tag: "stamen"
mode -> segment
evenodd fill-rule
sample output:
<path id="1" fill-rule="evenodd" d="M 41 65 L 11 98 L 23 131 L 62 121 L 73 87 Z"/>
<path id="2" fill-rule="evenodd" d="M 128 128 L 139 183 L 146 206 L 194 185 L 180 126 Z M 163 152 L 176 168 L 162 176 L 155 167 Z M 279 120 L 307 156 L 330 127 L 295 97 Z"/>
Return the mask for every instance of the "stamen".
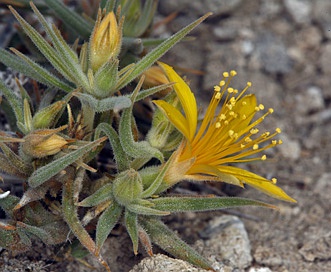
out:
<path id="1" fill-rule="evenodd" d="M 254 144 L 253 146 L 253 150 L 257 150 L 259 147 L 259 145 L 258 144 Z"/>
<path id="2" fill-rule="evenodd" d="M 284 142 L 282 140 L 278 140 L 278 145 L 282 144 Z"/>
<path id="3" fill-rule="evenodd" d="M 224 86 L 226 82 L 223 80 L 221 80 L 219 84 L 220 87 Z"/>
<path id="4" fill-rule="evenodd" d="M 220 122 L 216 122 L 215 127 L 217 129 L 221 127 L 221 123 Z"/>
<path id="5" fill-rule="evenodd" d="M 234 133 L 234 131 L 233 130 L 229 130 L 228 133 L 231 138 L 233 137 Z"/>
<path id="6" fill-rule="evenodd" d="M 264 110 L 264 105 L 263 104 L 259 104 L 259 106 L 258 106 L 260 110 Z"/>
<path id="7" fill-rule="evenodd" d="M 266 160 L 267 158 L 266 154 L 265 156 L 264 154 L 261 158 L 262 161 Z"/>
<path id="8" fill-rule="evenodd" d="M 221 120 L 225 120 L 226 119 L 226 115 L 224 114 L 220 114 L 219 118 L 220 122 Z"/>
<path id="9" fill-rule="evenodd" d="M 273 108 L 269 108 L 268 111 L 271 115 L 274 111 Z"/>
<path id="10" fill-rule="evenodd" d="M 227 72 L 223 72 L 223 76 L 224 78 L 228 78 L 229 77 L 229 73 Z"/>
<path id="11" fill-rule="evenodd" d="M 280 128 L 276 128 L 276 130 L 275 130 L 277 133 L 281 133 L 281 129 Z"/>
<path id="12" fill-rule="evenodd" d="M 277 144 L 277 140 L 272 140 L 271 144 L 272 142 L 272 145 L 276 145 Z"/>
<path id="13" fill-rule="evenodd" d="M 237 72 L 235 70 L 231 70 L 231 73 L 230 71 L 231 76 L 233 76 L 237 75 Z"/>
<path id="14" fill-rule="evenodd" d="M 258 133 L 260 131 L 256 128 L 254 128 L 250 130 L 250 133 L 253 134 L 253 135 Z"/>
<path id="15" fill-rule="evenodd" d="M 230 87 L 227 89 L 228 93 L 233 93 L 234 91 L 234 89 Z"/>
<path id="16" fill-rule="evenodd" d="M 220 92 L 216 92 L 214 96 L 214 97 L 216 100 L 220 100 L 221 98 L 221 93 Z"/>
<path id="17" fill-rule="evenodd" d="M 272 178 L 271 180 L 273 184 L 276 184 L 277 183 L 277 179 L 276 178 Z"/>
<path id="18" fill-rule="evenodd" d="M 214 91 L 216 92 L 220 92 L 221 89 L 220 86 L 214 86 Z"/>

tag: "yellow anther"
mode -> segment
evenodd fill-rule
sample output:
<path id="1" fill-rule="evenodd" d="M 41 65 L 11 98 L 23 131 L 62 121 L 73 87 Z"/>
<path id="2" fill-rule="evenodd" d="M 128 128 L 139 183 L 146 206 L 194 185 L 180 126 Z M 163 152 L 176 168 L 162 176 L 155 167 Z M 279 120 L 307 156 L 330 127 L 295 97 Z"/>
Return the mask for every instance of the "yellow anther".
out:
<path id="1" fill-rule="evenodd" d="M 227 72 L 223 72 L 223 77 L 227 78 L 228 76 L 229 78 L 229 73 Z"/>
<path id="2" fill-rule="evenodd" d="M 260 110 L 264 110 L 264 105 L 263 104 L 259 104 L 259 106 L 258 106 Z"/>
<path id="3" fill-rule="evenodd" d="M 235 105 L 236 101 L 235 97 L 231 97 L 229 102 L 233 105 Z"/>
<path id="4" fill-rule="evenodd" d="M 216 122 L 215 127 L 217 129 L 221 127 L 221 123 L 220 122 Z"/>
<path id="5" fill-rule="evenodd" d="M 227 121 L 226 119 L 224 122 L 224 125 L 228 125 L 229 123 L 228 119 Z"/>
<path id="6" fill-rule="evenodd" d="M 252 85 L 252 83 L 251 82 L 247 82 L 247 87 L 251 87 Z"/>
<path id="7" fill-rule="evenodd" d="M 220 122 L 221 120 L 225 120 L 226 119 L 226 115 L 224 114 L 220 114 L 219 118 Z"/>
<path id="8" fill-rule="evenodd" d="M 253 140 L 249 137 L 246 137 L 244 141 L 247 143 L 251 142 Z"/>
<path id="9" fill-rule="evenodd" d="M 272 145 L 276 145 L 277 144 L 277 140 L 272 140 L 271 144 L 272 142 Z"/>
<path id="10" fill-rule="evenodd" d="M 234 111 L 230 111 L 229 114 L 230 116 L 234 116 L 235 114 L 235 112 Z"/>
<path id="11" fill-rule="evenodd" d="M 271 180 L 273 184 L 276 184 L 277 183 L 277 179 L 276 178 L 272 178 Z"/>
<path id="12" fill-rule="evenodd" d="M 216 92 L 214 98 L 217 100 L 221 99 L 221 93 L 220 92 Z"/>
<path id="13" fill-rule="evenodd" d="M 259 145 L 258 144 L 254 144 L 253 146 L 253 150 L 257 150 L 259 147 Z"/>
<path id="14" fill-rule="evenodd" d="M 257 105 L 255 108 L 255 111 L 260 111 L 260 109 Z"/>
<path id="15" fill-rule="evenodd" d="M 281 133 L 281 129 L 280 128 L 276 128 L 276 130 L 275 130 L 277 133 Z"/>
<path id="16" fill-rule="evenodd" d="M 230 110 L 232 110 L 232 107 L 234 107 L 230 104 L 226 104 L 225 106 Z"/>
<path id="17" fill-rule="evenodd" d="M 274 109 L 273 108 L 269 108 L 268 111 L 271 115 L 274 111 Z"/>
<path id="18" fill-rule="evenodd" d="M 228 93 L 233 93 L 234 89 L 230 87 L 227 89 Z"/>
<path id="19" fill-rule="evenodd" d="M 269 136 L 270 134 L 270 132 L 265 132 L 260 136 L 264 138 L 265 138 Z"/>
<path id="20" fill-rule="evenodd" d="M 214 86 L 214 91 L 219 92 L 221 90 L 220 86 Z"/>
<path id="21" fill-rule="evenodd" d="M 265 156 L 264 154 L 261 158 L 262 161 L 266 160 L 267 158 L 266 154 Z"/>
<path id="22" fill-rule="evenodd" d="M 237 75 L 237 72 L 234 70 L 233 69 L 230 73 L 232 77 L 233 76 Z"/>
<path id="23" fill-rule="evenodd" d="M 244 144 L 241 144 L 240 146 L 243 150 L 246 146 Z"/>
<path id="24" fill-rule="evenodd" d="M 228 133 L 231 138 L 232 138 L 235 133 L 233 130 L 229 130 Z"/>
<path id="25" fill-rule="evenodd" d="M 246 101 L 242 101 L 242 106 L 248 105 L 247 104 L 247 102 Z"/>
<path id="26" fill-rule="evenodd" d="M 278 143 L 279 145 L 283 143 L 283 141 L 282 140 L 278 140 Z"/>
<path id="27" fill-rule="evenodd" d="M 247 118 L 248 117 L 244 114 L 241 116 L 242 120 L 246 120 Z"/>
<path id="28" fill-rule="evenodd" d="M 250 130 L 250 133 L 253 134 L 253 135 L 258 133 L 260 131 L 256 128 L 254 128 Z"/>
<path id="29" fill-rule="evenodd" d="M 238 94 L 239 90 L 238 92 L 238 89 L 234 89 L 233 93 L 236 94 Z"/>
<path id="30" fill-rule="evenodd" d="M 225 85 L 225 81 L 223 80 L 222 79 L 219 83 L 220 88 L 221 87 Z"/>

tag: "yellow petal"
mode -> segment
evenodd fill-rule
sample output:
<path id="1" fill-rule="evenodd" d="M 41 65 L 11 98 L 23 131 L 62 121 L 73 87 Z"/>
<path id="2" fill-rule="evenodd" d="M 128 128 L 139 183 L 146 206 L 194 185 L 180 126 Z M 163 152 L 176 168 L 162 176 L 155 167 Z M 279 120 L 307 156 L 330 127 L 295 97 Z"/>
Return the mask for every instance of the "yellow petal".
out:
<path id="1" fill-rule="evenodd" d="M 295 200 L 289 196 L 280 188 L 274 184 L 270 181 L 260 176 L 246 170 L 230 166 L 219 166 L 218 168 L 221 172 L 232 175 L 243 181 L 245 183 L 263 192 L 272 197 L 286 201 L 291 202 L 296 202 L 296 200 Z"/>
<path id="2" fill-rule="evenodd" d="M 194 95 L 187 84 L 185 82 L 170 66 L 163 63 L 158 63 L 164 70 L 167 75 L 170 82 L 175 82 L 174 88 L 183 108 L 185 115 L 188 124 L 189 132 L 187 139 L 191 142 L 196 132 L 197 120 L 198 114 L 196 101 Z"/>
<path id="3" fill-rule="evenodd" d="M 190 132 L 188 124 L 186 119 L 181 113 L 181 112 L 170 104 L 162 100 L 156 100 L 152 102 L 155 103 L 158 107 L 167 117 L 174 126 L 175 126 L 188 140 L 190 136 Z"/>

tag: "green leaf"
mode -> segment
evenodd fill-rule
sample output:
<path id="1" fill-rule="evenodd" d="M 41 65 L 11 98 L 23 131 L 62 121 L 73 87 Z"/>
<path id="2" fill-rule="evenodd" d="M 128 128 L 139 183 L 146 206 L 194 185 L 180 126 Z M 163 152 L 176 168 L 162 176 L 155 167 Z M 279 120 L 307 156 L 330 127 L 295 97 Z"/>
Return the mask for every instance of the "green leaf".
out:
<path id="1" fill-rule="evenodd" d="M 79 240 L 84 247 L 89 250 L 92 255 L 96 256 L 99 262 L 110 272 L 110 270 L 107 264 L 97 250 L 96 245 L 88 233 L 82 225 L 78 217 L 77 210 L 77 206 L 76 208 L 74 198 L 75 193 L 74 182 L 73 177 L 74 179 L 74 170 L 66 176 L 66 180 L 64 181 L 62 197 L 62 206 L 64 219 L 67 223 L 69 225 L 70 229 Z"/>
<path id="2" fill-rule="evenodd" d="M 193 196 L 191 197 L 163 197 L 156 199 L 152 199 L 149 201 L 155 204 L 154 208 L 161 210 L 173 212 L 183 212 L 194 211 L 192 212 L 218 210 L 243 206 L 257 206 L 275 209 L 276 207 L 270 204 L 254 200 L 242 198 L 234 197 L 224 197 L 208 196 L 204 197 L 198 196 Z"/>
<path id="3" fill-rule="evenodd" d="M 141 79 L 138 84 L 132 95 L 132 104 L 129 108 L 124 110 L 121 117 L 119 127 L 119 135 L 122 147 L 126 153 L 130 156 L 134 158 L 150 158 L 154 157 L 158 159 L 162 162 L 164 161 L 163 155 L 158 149 L 154 148 L 146 141 L 135 142 L 132 131 L 132 114 L 133 104 L 140 88 L 142 83 L 143 79 Z"/>
<path id="4" fill-rule="evenodd" d="M 44 1 L 50 9 L 51 8 L 54 12 L 67 26 L 75 31 L 84 38 L 88 39 L 91 34 L 93 29 L 93 25 L 89 24 L 84 18 L 75 12 L 70 9 L 60 1 L 58 0 L 44 0 Z"/>
<path id="5" fill-rule="evenodd" d="M 173 86 L 176 83 L 166 83 L 168 84 L 164 84 L 153 87 L 150 88 L 139 92 L 136 98 L 135 102 L 139 101 L 148 97 L 156 93 Z"/>
<path id="6" fill-rule="evenodd" d="M 177 43 L 181 40 L 191 31 L 204 20 L 212 13 L 208 13 L 189 25 L 179 31 L 150 52 L 139 61 L 135 65 L 132 71 L 125 81 L 121 81 L 120 85 L 116 86 L 116 89 L 121 89 L 129 83 L 136 78 L 151 66 L 159 59 Z"/>
<path id="7" fill-rule="evenodd" d="M 54 244 L 54 242 L 52 236 L 46 231 L 41 228 L 34 226 L 29 225 L 22 222 L 17 222 L 17 225 L 18 229 L 21 229 L 26 233 L 32 234 L 40 239 L 43 243 L 48 244 Z"/>
<path id="8" fill-rule="evenodd" d="M 48 86 L 56 87 L 67 92 L 69 92 L 72 88 L 72 87 L 58 78 L 23 54 L 15 49 L 11 49 L 17 56 L 10 53 L 5 50 L 0 48 L 0 62 L 13 69 L 27 76 L 28 77 L 33 79 Z"/>
<path id="9" fill-rule="evenodd" d="M 16 120 L 18 122 L 23 122 L 23 110 L 22 112 L 23 103 L 21 99 L 22 98 L 17 97 L 12 90 L 9 89 L 1 78 L 0 79 L 0 90 L 1 90 L 11 106 L 15 114 Z M 1 56 L 1 51 L 0 54 Z"/>
<path id="10" fill-rule="evenodd" d="M 80 202 L 79 201 L 78 206 L 85 207 L 90 207 L 95 206 L 112 198 L 112 183 L 110 183 L 103 186 L 91 195 L 86 198 Z"/>
<path id="11" fill-rule="evenodd" d="M 101 248 L 110 233 L 115 226 L 119 219 L 121 215 L 122 211 L 122 207 L 117 204 L 117 203 L 113 202 L 102 214 L 99 219 L 97 224 L 96 235 L 96 254 L 99 254 Z"/>
<path id="12" fill-rule="evenodd" d="M 202 268 L 208 270 L 213 270 L 213 269 L 207 260 L 188 245 L 183 241 L 172 231 L 163 223 L 159 220 L 154 218 L 144 218 L 144 220 L 140 220 L 139 222 L 145 229 L 154 243 L 167 252 L 178 258 L 182 259 Z"/>
<path id="13" fill-rule="evenodd" d="M 133 244 L 133 251 L 136 256 L 138 253 L 138 243 L 139 239 L 138 232 L 138 218 L 137 214 L 131 212 L 127 210 L 125 212 L 124 222 L 125 220 L 125 225 L 130 237 Z"/>
<path id="14" fill-rule="evenodd" d="M 67 79 L 71 82 L 75 82 L 77 80 L 76 79 L 67 65 L 58 54 L 54 48 L 30 25 L 11 7 L 9 5 L 9 8 L 17 20 L 18 20 L 24 31 L 30 38 L 40 51 L 53 66 L 56 69 Z"/>
<path id="15" fill-rule="evenodd" d="M 29 175 L 31 173 L 32 169 L 32 167 L 25 164 L 23 160 L 5 144 L 0 142 L 0 149 L 2 150 L 5 155 L 7 159 L 7 163 L 11 164 L 11 166 L 16 168 L 19 172 L 25 175 Z"/>
<path id="16" fill-rule="evenodd" d="M 37 17 L 39 21 L 42 25 L 46 32 L 48 36 L 51 40 L 56 51 L 58 52 L 58 56 L 61 58 L 62 62 L 66 64 L 73 75 L 74 75 L 77 86 L 83 86 L 84 89 L 89 89 L 89 84 L 88 80 L 86 76 L 83 72 L 77 55 L 69 46 L 63 38 L 60 33 L 58 29 L 56 29 L 54 25 L 50 27 L 45 19 L 35 6 L 31 2 L 31 6 Z"/>
<path id="17" fill-rule="evenodd" d="M 162 211 L 152 208 L 148 207 L 138 204 L 130 204 L 126 206 L 127 209 L 133 213 L 140 214 L 140 215 L 157 216 L 165 216 L 170 214 L 171 213 L 166 211 Z"/>
<path id="18" fill-rule="evenodd" d="M 34 172 L 32 174 L 28 180 L 30 187 L 36 187 L 40 185 L 52 177 L 71 164 L 84 157 L 84 155 L 90 152 L 99 145 L 99 144 L 107 139 L 105 136 L 99 139 L 86 145 L 82 146 L 78 149 L 67 154 L 53 161 L 46 165 L 39 168 Z"/>
<path id="19" fill-rule="evenodd" d="M 96 112 L 103 112 L 111 110 L 116 111 L 118 111 L 122 109 L 127 108 L 131 106 L 131 100 L 127 97 L 124 96 L 112 97 L 105 98 L 100 100 L 93 97 L 92 95 L 78 92 L 74 92 L 73 95 L 77 97 L 78 97 L 81 102 L 86 104 Z"/>
<path id="20" fill-rule="evenodd" d="M 99 137 L 102 132 L 108 137 L 115 159 L 118 171 L 121 172 L 127 169 L 129 169 L 130 166 L 129 161 L 126 154 L 123 149 L 118 135 L 114 128 L 110 125 L 106 123 L 100 123 L 97 127 L 95 131 L 95 138 L 99 138 Z"/>
<path id="21" fill-rule="evenodd" d="M 106 9 L 106 13 L 108 13 L 113 10 L 114 10 L 115 6 L 117 0 L 101 0 L 100 4 L 100 8 L 103 10 L 104 9 Z"/>

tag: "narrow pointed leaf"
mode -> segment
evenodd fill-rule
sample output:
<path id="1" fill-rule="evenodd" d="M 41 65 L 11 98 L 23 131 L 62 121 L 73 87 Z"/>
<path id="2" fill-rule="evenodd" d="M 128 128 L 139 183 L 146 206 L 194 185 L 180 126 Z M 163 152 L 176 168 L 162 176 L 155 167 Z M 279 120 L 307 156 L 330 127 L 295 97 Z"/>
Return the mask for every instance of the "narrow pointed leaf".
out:
<path id="1" fill-rule="evenodd" d="M 138 219 L 137 214 L 131 212 L 127 210 L 125 212 L 125 216 L 124 221 L 125 219 L 125 225 L 131 239 L 133 246 L 133 251 L 136 256 L 138 253 L 138 243 L 139 239 L 138 232 Z"/>
<path id="2" fill-rule="evenodd" d="M 182 259 L 202 268 L 209 270 L 213 270 L 211 266 L 205 258 L 198 253 L 192 248 L 183 241 L 172 231 L 163 223 L 160 220 L 152 218 L 146 218 L 139 223 L 145 228 L 145 229 L 154 243 L 167 252 L 178 258 Z"/>
<path id="3" fill-rule="evenodd" d="M 58 78 L 36 63 L 26 56 L 15 49 L 11 49 L 17 56 L 14 55 L 5 50 L 0 48 L 0 62 L 13 69 L 27 76 L 28 77 L 33 79 L 48 86 L 52 86 L 68 92 L 72 89 L 72 87 Z"/>
<path id="4" fill-rule="evenodd" d="M 7 158 L 7 163 L 9 163 L 14 167 L 20 172 L 23 174 L 27 175 L 31 173 L 32 169 L 27 165 L 26 165 L 22 159 L 9 148 L 6 144 L 2 143 L 0 143 L 0 148 L 6 156 Z"/>
<path id="5" fill-rule="evenodd" d="M 57 0 L 44 0 L 48 7 L 52 9 L 59 18 L 70 28 L 74 30 L 80 35 L 84 38 L 89 38 L 90 34 L 91 34 L 93 29 L 93 25 L 89 24 L 84 18 L 64 5 L 61 1 Z"/>
<path id="6" fill-rule="evenodd" d="M 89 153 L 99 145 L 99 144 L 107 139 L 105 136 L 99 139 L 84 146 L 57 159 L 46 165 L 39 168 L 32 174 L 28 180 L 30 187 L 36 187 L 40 185 L 52 177 L 71 164 L 78 160 L 83 158 L 85 154 Z"/>
<path id="7" fill-rule="evenodd" d="M 11 7 L 9 7 L 9 8 L 17 20 L 18 20 L 24 31 L 30 38 L 40 51 L 54 67 L 56 69 L 67 79 L 72 82 L 75 82 L 75 78 L 72 74 L 68 66 L 67 67 L 67 63 L 63 63 L 61 58 L 56 51 L 33 27 L 29 24 Z"/>
<path id="8" fill-rule="evenodd" d="M 30 234 L 30 233 L 39 238 L 43 243 L 48 244 L 54 244 L 54 242 L 51 235 L 41 228 L 23 223 L 24 222 L 17 222 L 17 224 L 18 228 L 19 228 Z"/>
<path id="9" fill-rule="evenodd" d="M 136 102 L 146 98 L 156 93 L 173 86 L 175 84 L 173 83 L 167 83 L 169 84 L 164 84 L 157 86 L 144 90 L 140 91 L 137 96 L 135 102 L 136 100 Z"/>
<path id="10" fill-rule="evenodd" d="M 114 155 L 118 171 L 121 172 L 127 169 L 129 169 L 129 161 L 126 154 L 123 149 L 118 135 L 114 128 L 110 125 L 106 123 L 100 123 L 97 127 L 95 131 L 95 138 L 99 138 L 101 132 L 105 134 L 108 138 Z"/>
<path id="11" fill-rule="evenodd" d="M 115 226 L 118 221 L 120 217 L 122 212 L 122 208 L 116 203 L 114 202 L 106 209 L 100 217 L 98 221 L 96 232 L 96 243 L 97 253 L 99 252 L 102 246 L 110 233 Z"/>
<path id="12" fill-rule="evenodd" d="M 78 206 L 87 207 L 91 207 L 95 206 L 112 198 L 112 184 L 107 184 L 103 186 L 91 195 L 86 198 L 80 202 L 79 201 Z"/>
<path id="13" fill-rule="evenodd" d="M 127 209 L 134 213 L 142 215 L 157 216 L 165 216 L 170 214 L 170 212 L 157 210 L 157 209 L 152 208 L 137 204 L 131 204 L 127 206 Z"/>
<path id="14" fill-rule="evenodd" d="M 257 206 L 275 209 L 276 207 L 270 204 L 254 200 L 242 198 L 234 197 L 205 197 L 197 196 L 195 197 L 165 197 L 149 200 L 154 204 L 155 204 L 154 208 L 161 210 L 173 212 L 180 212 L 195 211 L 193 212 L 202 211 L 206 211 L 219 210 L 229 208 L 233 208 L 243 206 Z"/>
<path id="15" fill-rule="evenodd" d="M 65 220 L 69 226 L 71 230 L 85 248 L 88 249 L 91 254 L 97 257 L 99 262 L 109 271 L 110 270 L 107 264 L 99 254 L 97 251 L 96 245 L 88 233 L 82 225 L 78 217 L 77 211 L 77 207 L 75 205 L 74 196 L 75 188 L 73 187 L 74 181 L 68 176 L 67 179 L 64 183 L 62 197 L 62 203 L 63 215 Z"/>
<path id="16" fill-rule="evenodd" d="M 145 56 L 140 61 L 136 63 L 132 71 L 125 81 L 120 84 L 116 89 L 121 89 L 137 77 L 152 65 L 159 59 L 177 43 L 185 37 L 192 30 L 209 16 L 212 14 L 207 12 L 207 14 L 198 19 L 178 32 L 162 43 L 157 47 L 150 52 Z"/>
<path id="17" fill-rule="evenodd" d="M 22 107 L 23 103 L 21 99 L 16 96 L 13 91 L 8 88 L 2 79 L 0 79 L 0 89 L 8 101 L 12 108 L 15 114 L 16 120 L 18 122 L 23 122 L 23 114 Z M 1 55 L 1 51 L 0 53 Z"/>
<path id="18" fill-rule="evenodd" d="M 52 42 L 54 47 L 58 53 L 58 56 L 61 58 L 62 62 L 66 64 L 71 71 L 74 76 L 76 80 L 76 84 L 82 86 L 86 89 L 90 87 L 86 76 L 83 72 L 81 68 L 77 54 L 73 51 L 65 41 L 58 30 L 54 27 L 50 27 L 45 19 L 32 2 L 31 6 L 36 15 L 39 21 L 42 25 Z"/>
<path id="19" fill-rule="evenodd" d="M 103 112 L 111 110 L 118 111 L 122 109 L 130 107 L 131 103 L 131 100 L 127 97 L 124 96 L 112 97 L 105 98 L 100 100 L 95 98 L 91 95 L 77 92 L 72 94 L 77 97 L 78 97 L 81 102 L 86 104 L 90 107 L 96 112 Z"/>

